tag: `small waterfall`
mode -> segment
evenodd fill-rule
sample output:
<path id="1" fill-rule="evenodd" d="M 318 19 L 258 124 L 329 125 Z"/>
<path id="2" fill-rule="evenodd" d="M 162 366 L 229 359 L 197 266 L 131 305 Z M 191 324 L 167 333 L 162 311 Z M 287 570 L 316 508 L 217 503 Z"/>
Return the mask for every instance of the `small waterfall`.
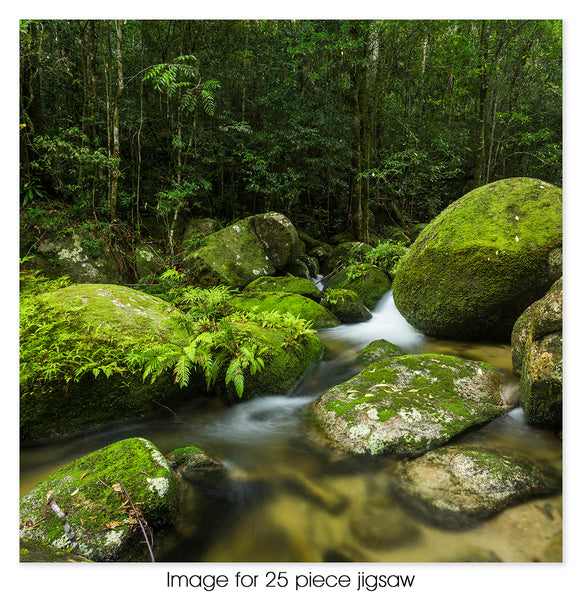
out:
<path id="1" fill-rule="evenodd" d="M 347 342 L 356 350 L 360 350 L 374 340 L 383 339 L 399 346 L 406 351 L 413 352 L 423 344 L 425 336 L 410 325 L 400 313 L 395 305 L 392 291 L 389 291 L 382 299 L 372 313 L 373 317 L 368 321 L 355 324 L 344 325 L 320 332 L 322 339 Z"/>

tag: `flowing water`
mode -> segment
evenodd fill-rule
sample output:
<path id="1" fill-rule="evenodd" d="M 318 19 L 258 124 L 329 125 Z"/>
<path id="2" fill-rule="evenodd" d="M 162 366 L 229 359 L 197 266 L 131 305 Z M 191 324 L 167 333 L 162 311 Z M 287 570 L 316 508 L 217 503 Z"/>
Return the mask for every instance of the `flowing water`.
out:
<path id="1" fill-rule="evenodd" d="M 511 374 L 511 351 L 509 346 L 471 344 L 430 339 L 415 331 L 399 314 L 389 292 L 367 323 L 341 326 L 319 332 L 327 350 L 323 361 L 309 373 L 295 391 L 287 396 L 267 396 L 229 407 L 214 398 L 202 407 L 195 401 L 176 412 L 105 427 L 74 439 L 21 448 L 21 494 L 28 492 L 43 477 L 76 458 L 118 440 L 135 436 L 148 438 L 164 453 L 181 446 L 197 444 L 221 459 L 225 466 L 222 473 L 193 475 L 186 488 L 181 515 L 176 527 L 156 537 L 156 561 L 283 562 L 362 562 L 517 561 L 560 560 L 561 495 L 535 499 L 507 510 L 479 526 L 466 531 L 447 531 L 422 523 L 390 494 L 390 482 L 395 460 L 389 457 L 348 457 L 332 448 L 319 434 L 310 420 L 310 404 L 321 392 L 359 372 L 354 357 L 368 343 L 382 337 L 410 352 L 444 353 L 488 362 L 502 369 L 506 376 L 505 394 L 518 394 L 517 382 Z M 511 449 L 561 469 L 561 442 L 553 431 L 527 426 L 519 408 L 459 437 L 455 443 Z"/>

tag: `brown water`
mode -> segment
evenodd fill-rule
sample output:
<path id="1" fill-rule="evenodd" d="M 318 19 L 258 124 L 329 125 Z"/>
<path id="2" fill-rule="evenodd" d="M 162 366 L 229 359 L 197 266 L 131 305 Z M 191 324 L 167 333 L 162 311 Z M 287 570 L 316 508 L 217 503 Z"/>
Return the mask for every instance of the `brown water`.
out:
<path id="1" fill-rule="evenodd" d="M 368 562 L 513 561 L 561 561 L 562 495 L 536 499 L 511 508 L 469 531 L 449 531 L 429 526 L 407 512 L 389 492 L 394 460 L 389 457 L 347 457 L 330 446 L 311 425 L 310 403 L 322 391 L 354 375 L 358 369 L 353 360 L 359 350 L 370 341 L 384 337 L 410 351 L 450 354 L 488 362 L 505 370 L 507 394 L 518 394 L 517 381 L 511 374 L 511 354 L 509 346 L 469 344 L 428 339 L 414 331 L 397 312 L 389 295 L 369 323 L 335 328 L 320 334 L 328 350 L 325 359 L 292 395 L 262 397 L 236 406 L 224 407 L 217 398 L 202 409 L 194 402 L 178 411 L 107 427 L 75 439 L 25 448 L 21 450 L 21 494 L 28 492 L 38 481 L 69 461 L 120 439 L 138 436 L 151 440 L 164 453 L 180 446 L 198 444 L 222 459 L 226 466 L 226 476 L 202 476 L 190 483 L 177 527 L 155 538 L 156 561 L 280 562 Z M 561 469 L 562 444 L 554 432 L 525 425 L 521 409 L 517 409 L 459 437 L 454 443 L 513 450 Z"/>

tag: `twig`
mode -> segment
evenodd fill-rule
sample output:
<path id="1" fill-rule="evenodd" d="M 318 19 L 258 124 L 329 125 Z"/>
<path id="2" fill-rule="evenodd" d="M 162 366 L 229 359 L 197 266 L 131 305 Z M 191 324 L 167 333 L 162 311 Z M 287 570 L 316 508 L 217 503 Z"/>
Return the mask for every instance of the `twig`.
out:
<path id="1" fill-rule="evenodd" d="M 143 520 L 140 513 L 136 508 L 131 498 L 119 479 L 118 482 L 122 489 L 125 495 L 129 501 L 135 514 L 141 529 L 149 551 L 151 558 L 152 562 L 155 562 L 154 555 L 143 524 Z"/>
<path id="2" fill-rule="evenodd" d="M 74 534 L 68 522 L 64 513 L 53 498 L 52 491 L 49 491 L 47 495 L 47 503 L 56 515 L 63 526 L 63 527 L 73 546 L 74 554 L 80 554 L 80 549 L 78 543 Z"/>

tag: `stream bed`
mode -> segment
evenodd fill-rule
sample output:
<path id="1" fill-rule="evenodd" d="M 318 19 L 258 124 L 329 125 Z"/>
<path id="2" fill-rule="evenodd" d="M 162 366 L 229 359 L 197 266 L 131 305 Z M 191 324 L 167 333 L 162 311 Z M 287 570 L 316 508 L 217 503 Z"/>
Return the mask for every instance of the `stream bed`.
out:
<path id="1" fill-rule="evenodd" d="M 504 371 L 508 391 L 518 395 L 518 381 L 511 373 L 511 347 L 437 340 L 423 336 L 404 321 L 388 292 L 368 322 L 319 331 L 327 351 L 324 358 L 289 396 L 263 396 L 242 404 L 226 407 L 217 397 L 201 405 L 195 399 L 175 413 L 164 411 L 155 416 L 109 425 L 74 438 L 21 447 L 20 492 L 22 496 L 46 476 L 76 458 L 122 439 L 139 436 L 151 440 L 164 454 L 178 447 L 196 444 L 225 463 L 224 473 L 194 476 L 186 490 L 180 519 L 174 528 L 156 536 L 154 549 L 157 562 L 506 562 L 561 561 L 562 495 L 538 498 L 510 508 L 478 526 L 467 530 L 446 530 L 425 524 L 390 494 L 390 479 L 397 460 L 388 456 L 348 456 L 334 449 L 314 428 L 310 416 L 310 404 L 320 393 L 358 373 L 356 354 L 368 343 L 382 337 L 410 352 L 450 354 L 495 365 Z M 527 426 L 519 407 L 485 425 L 460 435 L 454 443 L 512 450 L 562 470 L 562 443 L 554 431 Z"/>

